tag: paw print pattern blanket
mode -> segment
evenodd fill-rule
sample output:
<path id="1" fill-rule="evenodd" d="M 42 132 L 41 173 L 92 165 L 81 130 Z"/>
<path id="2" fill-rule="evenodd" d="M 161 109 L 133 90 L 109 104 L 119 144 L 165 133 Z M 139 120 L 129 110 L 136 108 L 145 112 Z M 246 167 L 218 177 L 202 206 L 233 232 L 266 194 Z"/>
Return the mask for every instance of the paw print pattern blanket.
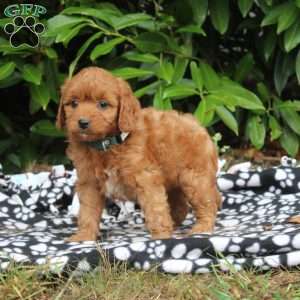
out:
<path id="1" fill-rule="evenodd" d="M 215 268 L 222 270 L 253 268 L 265 270 L 282 266 L 289 267 L 300 265 L 300 226 L 297 222 L 300 211 L 300 168 L 296 166 L 295 161 L 285 158 L 278 167 L 261 170 L 242 169 L 218 174 L 218 185 L 223 197 L 223 206 L 218 215 L 216 229 L 212 235 L 201 234 L 189 236 L 184 235 L 191 227 L 194 221 L 192 213 L 190 213 L 180 228 L 176 230 L 172 239 L 164 240 L 151 240 L 144 224 L 144 218 L 138 207 L 131 203 L 108 203 L 101 222 L 101 238 L 96 242 L 69 243 L 64 240 L 76 230 L 75 216 L 78 211 L 79 202 L 74 192 L 74 184 L 76 180 L 76 171 L 66 171 L 62 166 L 54 167 L 52 172 L 30 173 L 8 176 L 0 172 L 0 269 L 4 270 L 12 263 L 48 265 L 52 272 L 75 272 L 80 273 L 90 271 L 99 265 L 104 252 L 111 261 L 124 261 L 134 268 L 146 270 L 155 267 L 164 272 L 173 273 L 206 273 Z"/>

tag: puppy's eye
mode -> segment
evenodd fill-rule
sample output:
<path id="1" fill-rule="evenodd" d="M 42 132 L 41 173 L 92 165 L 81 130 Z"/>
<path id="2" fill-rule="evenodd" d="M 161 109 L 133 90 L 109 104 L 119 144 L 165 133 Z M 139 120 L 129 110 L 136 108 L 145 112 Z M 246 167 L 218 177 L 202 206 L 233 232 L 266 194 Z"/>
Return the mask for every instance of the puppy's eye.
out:
<path id="1" fill-rule="evenodd" d="M 76 108 L 78 105 L 78 100 L 74 99 L 71 101 L 71 104 L 72 108 Z"/>
<path id="2" fill-rule="evenodd" d="M 107 101 L 105 100 L 100 100 L 98 103 L 98 107 L 101 109 L 106 109 L 109 105 Z"/>

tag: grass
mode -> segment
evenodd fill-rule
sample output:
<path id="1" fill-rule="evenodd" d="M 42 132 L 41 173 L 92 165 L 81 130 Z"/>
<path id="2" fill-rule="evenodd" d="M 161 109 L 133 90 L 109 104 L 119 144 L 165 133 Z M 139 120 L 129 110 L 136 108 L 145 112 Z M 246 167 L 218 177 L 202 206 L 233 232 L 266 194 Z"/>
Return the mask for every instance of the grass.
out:
<path id="1" fill-rule="evenodd" d="M 172 275 L 160 273 L 154 269 L 146 272 L 129 269 L 123 265 L 113 265 L 105 264 L 102 268 L 92 273 L 88 273 L 80 277 L 63 277 L 55 276 L 45 273 L 41 277 L 41 267 L 11 267 L 7 272 L 0 275 L 0 299 L 7 300 L 17 299 L 60 300 L 102 299 L 109 300 L 161 299 L 196 299 L 229 300 L 233 299 L 256 300 L 268 300 L 272 299 L 279 300 L 300 300 L 300 270 L 278 270 L 260 274 L 249 271 L 230 272 L 225 274 L 217 272 L 207 274 L 189 275 L 191 274 Z"/>

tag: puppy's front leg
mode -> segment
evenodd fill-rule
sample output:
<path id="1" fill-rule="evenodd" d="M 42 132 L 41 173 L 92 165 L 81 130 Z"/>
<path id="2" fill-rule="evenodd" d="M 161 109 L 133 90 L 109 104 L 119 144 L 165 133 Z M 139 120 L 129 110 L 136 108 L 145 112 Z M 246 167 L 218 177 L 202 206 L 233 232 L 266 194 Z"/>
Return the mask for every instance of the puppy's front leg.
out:
<path id="1" fill-rule="evenodd" d="M 102 212 L 105 204 L 105 198 L 101 190 L 98 185 L 97 181 L 92 181 L 90 182 L 82 182 L 78 181 L 76 185 L 76 190 L 78 193 L 80 204 L 80 209 L 78 219 L 78 231 L 67 240 L 69 241 L 81 241 L 96 240 L 99 233 L 99 223 L 101 219 Z"/>
<path id="2" fill-rule="evenodd" d="M 145 220 L 147 228 L 150 232 L 153 239 L 163 239 L 170 238 L 172 234 L 173 228 L 173 222 L 170 213 L 170 209 L 169 204 L 167 198 L 167 194 L 163 182 L 162 178 L 159 173 L 159 172 L 151 170 L 145 170 L 136 176 L 137 197 L 142 209 L 145 216 Z"/>

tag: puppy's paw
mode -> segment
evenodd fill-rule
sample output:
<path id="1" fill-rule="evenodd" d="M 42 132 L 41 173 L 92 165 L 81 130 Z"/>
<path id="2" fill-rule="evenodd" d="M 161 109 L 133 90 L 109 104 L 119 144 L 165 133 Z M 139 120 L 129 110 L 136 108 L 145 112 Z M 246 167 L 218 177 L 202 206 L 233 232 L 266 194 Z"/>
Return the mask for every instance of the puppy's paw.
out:
<path id="1" fill-rule="evenodd" d="M 214 230 L 214 226 L 207 224 L 198 224 L 194 225 L 192 229 L 188 232 L 188 235 L 197 234 L 212 234 Z"/>
<path id="2" fill-rule="evenodd" d="M 170 232 L 161 232 L 157 233 L 153 233 L 151 234 L 151 238 L 155 240 L 158 239 L 168 239 L 172 237 L 172 233 Z"/>
<path id="3" fill-rule="evenodd" d="M 97 237 L 97 234 L 92 234 L 89 232 L 82 232 L 80 231 L 74 234 L 70 237 L 65 240 L 68 242 L 73 242 L 90 241 L 96 241 Z"/>

